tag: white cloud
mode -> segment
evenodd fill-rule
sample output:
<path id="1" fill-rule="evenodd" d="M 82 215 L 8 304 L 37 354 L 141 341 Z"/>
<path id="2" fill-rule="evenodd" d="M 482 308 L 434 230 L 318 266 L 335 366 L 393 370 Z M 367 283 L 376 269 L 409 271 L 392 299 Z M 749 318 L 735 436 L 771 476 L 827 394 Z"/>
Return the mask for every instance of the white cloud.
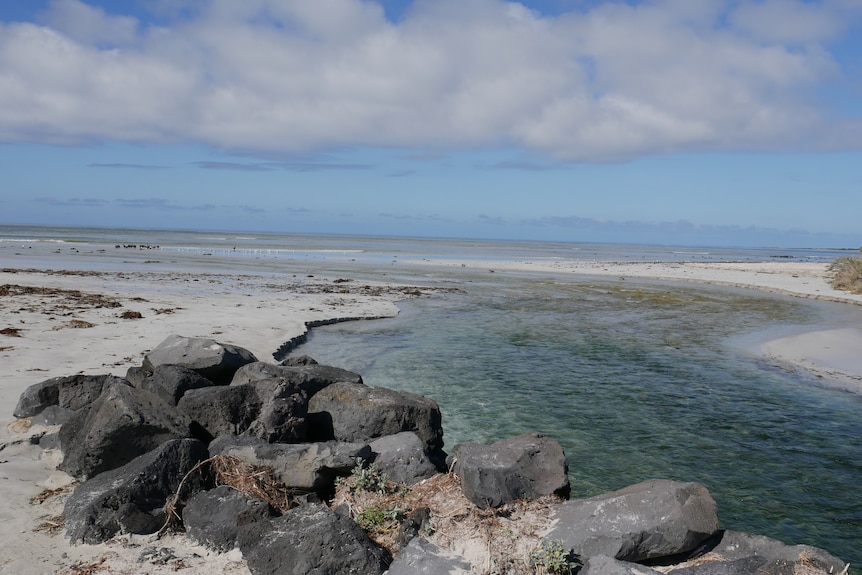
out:
<path id="1" fill-rule="evenodd" d="M 822 44 L 845 32 L 835 16 L 852 9 L 854 0 L 837 0 L 824 4 L 771 0 L 728 3 L 717 0 L 655 0 L 634 6 L 610 3 L 550 18 L 503 0 L 418 0 L 397 25 L 387 21 L 380 5 L 366 0 L 214 0 L 194 3 L 193 15 L 169 25 L 145 26 L 130 18 L 110 15 L 76 0 L 56 0 L 40 26 L 24 23 L 0 24 L 0 139 L 59 142 L 110 139 L 138 142 L 202 142 L 224 148 L 269 151 L 297 151 L 334 146 L 404 146 L 412 149 L 514 145 L 529 147 L 564 160 L 611 160 L 672 151 L 723 149 L 774 149 L 801 142 L 816 147 L 832 131 L 810 94 L 841 71 Z M 858 130 L 843 136 L 841 145 L 859 146 Z"/>

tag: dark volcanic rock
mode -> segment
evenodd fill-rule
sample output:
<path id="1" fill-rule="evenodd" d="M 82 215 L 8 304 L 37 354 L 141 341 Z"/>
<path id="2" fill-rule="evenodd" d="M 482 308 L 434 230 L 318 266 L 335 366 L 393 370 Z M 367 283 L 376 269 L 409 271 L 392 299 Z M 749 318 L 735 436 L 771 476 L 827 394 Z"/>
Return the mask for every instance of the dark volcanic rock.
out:
<path id="1" fill-rule="evenodd" d="M 79 410 L 60 428 L 59 439 L 64 458 L 58 468 L 79 479 L 86 479 L 104 471 L 118 467 L 172 439 L 191 437 L 191 419 L 150 392 L 128 386 L 124 381 L 108 385 L 88 409 Z"/>
<path id="2" fill-rule="evenodd" d="M 187 366 L 164 364 L 155 366 L 152 373 L 135 386 L 154 393 L 171 405 L 176 405 L 186 392 L 193 389 L 210 387 L 215 384 Z"/>
<path id="3" fill-rule="evenodd" d="M 361 375 L 340 368 L 312 363 L 306 363 L 295 365 L 275 365 L 263 362 L 254 362 L 241 367 L 234 376 L 231 385 L 240 385 L 263 379 L 281 379 L 294 385 L 305 391 L 311 397 L 322 389 L 336 382 L 362 383 Z"/>
<path id="4" fill-rule="evenodd" d="M 182 365 L 189 368 L 218 385 L 228 384 L 238 369 L 246 364 L 257 361 L 256 357 L 248 350 L 234 345 L 220 343 L 212 339 L 187 337 L 176 335 L 171 335 L 145 356 L 141 366 L 148 372 L 154 372 L 156 366 L 165 364 Z"/>
<path id="5" fill-rule="evenodd" d="M 183 477 L 199 462 L 207 458 L 207 450 L 203 443 L 192 438 L 166 442 L 155 450 L 137 458 L 122 467 L 101 474 L 78 486 L 68 500 L 64 509 L 67 536 L 73 541 L 94 544 L 101 543 L 120 533 L 146 534 L 156 532 L 165 522 L 164 506 L 166 502 L 176 491 Z M 202 489 L 202 476 L 192 475 L 183 486 L 191 492 Z"/>
<path id="6" fill-rule="evenodd" d="M 262 500 L 248 496 L 228 486 L 220 486 L 213 490 L 197 493 L 188 500 L 183 510 L 183 522 L 190 538 L 198 543 L 218 552 L 225 552 L 235 548 L 239 529 L 245 526 L 272 516 L 269 505 Z"/>
<path id="7" fill-rule="evenodd" d="M 249 384 L 205 388 L 188 391 L 178 404 L 178 409 L 187 414 L 213 437 L 223 434 L 242 435 L 260 438 L 268 442 L 294 442 L 304 440 L 306 435 L 306 419 L 308 404 L 307 394 L 295 385 L 280 379 L 255 380 Z"/>
<path id="8" fill-rule="evenodd" d="M 70 410 L 78 410 L 88 405 L 97 399 L 107 385 L 114 383 L 122 383 L 129 384 L 124 379 L 109 375 L 75 375 L 73 376 L 52 378 L 30 386 L 23 392 L 13 413 L 14 417 L 19 418 L 31 417 L 40 413 L 49 406 L 56 406 Z"/>
<path id="9" fill-rule="evenodd" d="M 287 511 L 283 516 L 269 521 L 257 522 L 240 530 L 238 542 L 252 575 L 305 575 L 313 573 L 332 575 L 369 575 L 382 574 L 387 568 L 388 554 L 369 539 L 365 532 L 351 519 L 335 514 L 322 505 L 307 504 Z"/>
<path id="10" fill-rule="evenodd" d="M 238 435 L 245 432 L 258 415 L 261 407 L 261 401 L 253 387 L 245 386 L 218 386 L 190 390 L 181 398 L 177 405 L 177 409 L 186 414 L 195 422 L 206 430 L 213 438 L 223 434 Z"/>
<path id="11" fill-rule="evenodd" d="M 768 537 L 731 531 L 721 531 L 709 541 L 710 557 L 715 557 L 715 561 L 682 568 L 673 572 L 682 575 L 739 575 L 753 573 L 765 575 L 794 575 L 799 572 L 798 563 L 804 560 L 807 565 L 825 573 L 840 573 L 845 567 L 844 562 L 822 549 L 806 545 L 787 545 L 782 542 Z"/>
<path id="12" fill-rule="evenodd" d="M 227 455 L 235 457 L 252 464 L 271 468 L 279 480 L 292 490 L 316 493 L 324 498 L 330 496 L 334 490 L 335 477 L 348 475 L 358 462 L 371 460 L 371 449 L 364 443 L 325 442 L 292 444 L 268 443 L 256 438 L 242 437 L 220 436 L 209 445 L 212 455 Z"/>
<path id="13" fill-rule="evenodd" d="M 403 432 L 397 434 L 382 437 L 371 442 L 370 447 L 374 455 L 374 464 L 378 470 L 385 473 L 389 479 L 395 482 L 411 485 L 435 475 L 439 471 L 425 453 L 423 443 L 414 432 Z"/>
<path id="14" fill-rule="evenodd" d="M 423 538 L 414 538 L 399 554 L 389 567 L 388 575 L 456 575 L 473 573 L 471 565 L 464 558 L 445 553 L 438 547 Z"/>
<path id="15" fill-rule="evenodd" d="M 383 388 L 376 388 L 354 383 L 333 383 L 316 394 L 309 400 L 309 434 L 312 439 L 327 439 L 332 438 L 342 441 L 364 441 L 405 431 L 414 431 L 423 442 L 426 452 L 430 453 L 443 449 L 443 434 L 440 409 L 432 399 L 420 395 Z"/>
<path id="16" fill-rule="evenodd" d="M 661 575 L 661 572 L 655 570 L 645 566 L 629 562 L 622 561 L 603 555 L 597 555 L 589 559 L 585 562 L 583 568 L 577 573 L 580 575 Z"/>
<path id="17" fill-rule="evenodd" d="M 585 559 L 597 555 L 604 555 L 625 561 L 637 562 L 649 559 L 678 555 L 693 550 L 704 540 L 718 532 L 719 528 L 715 502 L 705 487 L 696 483 L 685 483 L 663 480 L 651 480 L 595 497 L 565 502 L 556 509 L 554 514 L 558 524 L 545 538 L 551 540 L 561 540 L 566 548 L 572 548 L 574 552 Z"/>
<path id="18" fill-rule="evenodd" d="M 455 447 L 453 471 L 460 476 L 462 489 L 466 497 L 480 508 L 497 507 L 507 502 L 524 497 L 532 498 L 554 494 L 567 499 L 570 491 L 565 454 L 558 442 L 541 434 L 532 433 L 502 440 L 489 445 L 470 443 Z"/>

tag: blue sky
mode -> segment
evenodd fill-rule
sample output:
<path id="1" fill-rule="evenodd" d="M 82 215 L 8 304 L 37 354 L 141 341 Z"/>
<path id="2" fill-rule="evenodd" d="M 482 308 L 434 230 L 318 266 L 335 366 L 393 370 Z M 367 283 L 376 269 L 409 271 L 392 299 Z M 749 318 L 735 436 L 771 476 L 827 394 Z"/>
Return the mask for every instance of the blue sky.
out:
<path id="1" fill-rule="evenodd" d="M 130 0 L 126 2 L 63 0 L 2 0 L 0 8 L 0 223 L 89 225 L 660 243 L 687 245 L 777 245 L 859 247 L 862 238 L 862 0 L 668 0 L 613 2 L 574 0 L 425 0 L 382 2 L 364 0 Z"/>

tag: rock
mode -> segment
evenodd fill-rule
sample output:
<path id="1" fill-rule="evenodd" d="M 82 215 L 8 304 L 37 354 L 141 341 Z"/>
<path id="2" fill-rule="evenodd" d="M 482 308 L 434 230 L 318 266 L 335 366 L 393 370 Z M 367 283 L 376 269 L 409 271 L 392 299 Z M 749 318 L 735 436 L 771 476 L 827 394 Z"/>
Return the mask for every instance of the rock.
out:
<path id="1" fill-rule="evenodd" d="M 285 359 L 281 361 L 280 365 L 285 366 L 292 366 L 313 365 L 318 363 L 317 361 L 310 357 L 306 355 L 291 357 Z"/>
<path id="2" fill-rule="evenodd" d="M 577 573 L 580 575 L 661 575 L 661 572 L 655 570 L 645 566 L 619 560 L 603 555 L 597 555 L 592 557 L 585 562 L 583 568 Z"/>
<path id="3" fill-rule="evenodd" d="M 378 470 L 386 474 L 388 478 L 394 482 L 411 485 L 435 475 L 439 471 L 425 453 L 423 443 L 414 432 L 402 432 L 397 434 L 382 437 L 373 441 L 369 444 L 374 458 L 374 464 Z"/>
<path id="4" fill-rule="evenodd" d="M 86 409 L 79 410 L 60 429 L 59 437 L 64 459 L 58 467 L 78 479 L 86 479 L 105 471 L 118 467 L 172 439 L 191 437 L 191 419 L 150 392 L 131 387 L 123 382 L 109 384 L 99 397 Z"/>
<path id="5" fill-rule="evenodd" d="M 31 425 L 41 425 L 48 426 L 63 425 L 77 412 L 70 409 L 63 408 L 57 405 L 52 405 L 47 407 L 36 415 L 31 418 Z"/>
<path id="6" fill-rule="evenodd" d="M 798 563 L 804 560 L 805 564 L 819 572 L 830 573 L 840 573 L 845 567 L 844 562 L 822 549 L 805 545 L 787 545 L 782 542 L 768 537 L 731 531 L 721 531 L 709 542 L 710 557 L 716 557 L 715 561 L 682 568 L 674 571 L 674 574 L 687 575 L 733 575 L 753 573 L 761 573 L 769 575 L 794 575 L 799 572 Z"/>
<path id="7" fill-rule="evenodd" d="M 127 383 L 124 379 L 109 375 L 76 375 L 72 376 L 52 378 L 30 386 L 23 392 L 13 413 L 14 417 L 19 418 L 31 417 L 40 413 L 49 406 L 56 406 L 74 411 L 85 407 L 97 399 L 102 392 L 103 388 L 112 383 Z"/>
<path id="8" fill-rule="evenodd" d="M 313 492 L 324 498 L 330 496 L 334 491 L 335 477 L 348 475 L 360 460 L 370 460 L 372 450 L 364 443 L 325 442 L 292 444 L 268 443 L 256 438 L 246 437 L 240 438 L 228 436 L 220 436 L 209 445 L 212 455 L 227 455 L 235 457 L 252 464 L 271 468 L 279 480 L 289 489 L 306 492 Z"/>
<path id="9" fill-rule="evenodd" d="M 190 538 L 200 544 L 217 552 L 227 552 L 235 547 L 239 529 L 254 522 L 272 517 L 269 505 L 263 500 L 248 496 L 228 486 L 220 486 L 210 491 L 199 492 L 188 500 L 183 510 L 183 523 Z"/>
<path id="10" fill-rule="evenodd" d="M 185 366 L 179 365 L 164 364 L 155 366 L 152 372 L 135 386 L 154 393 L 171 405 L 176 405 L 188 390 L 210 387 L 214 385 L 212 381 L 200 375 L 195 371 Z"/>
<path id="11" fill-rule="evenodd" d="M 613 492 L 586 499 L 568 501 L 556 508 L 554 515 L 557 525 L 545 538 L 551 540 L 561 540 L 566 548 L 570 548 L 584 559 L 599 555 L 605 555 L 624 561 L 637 562 L 649 559 L 678 555 L 693 550 L 704 540 L 718 532 L 719 528 L 715 502 L 705 487 L 696 483 L 684 483 L 665 480 L 650 480 Z"/>
<path id="12" fill-rule="evenodd" d="M 262 439 L 269 442 L 297 442 L 305 439 L 307 430 L 308 394 L 296 384 L 280 378 L 254 381 L 246 385 L 254 389 L 261 402 L 261 407 L 259 413 L 244 434 Z"/>
<path id="13" fill-rule="evenodd" d="M 332 575 L 366 575 L 381 574 L 387 569 L 388 553 L 371 541 L 364 531 L 351 519 L 335 514 L 322 505 L 308 504 L 289 510 L 281 517 L 268 521 L 257 522 L 241 529 L 238 540 L 240 548 L 252 575 L 306 575 L 312 573 Z"/>
<path id="14" fill-rule="evenodd" d="M 565 498 L 569 497 L 570 487 L 568 478 L 566 457 L 559 443 L 541 434 L 531 433 L 502 440 L 489 445 L 471 443 L 457 446 L 454 453 L 454 472 L 460 476 L 463 494 L 480 508 L 497 507 L 507 502 L 524 497 L 533 498 L 552 494 Z"/>
<path id="15" fill-rule="evenodd" d="M 205 430 L 212 437 L 216 437 L 222 434 L 238 435 L 247 430 L 260 412 L 261 402 L 254 388 L 247 386 L 218 386 L 190 390 L 181 398 L 177 405 L 177 409 L 188 416 Z"/>
<path id="16" fill-rule="evenodd" d="M 220 343 L 212 339 L 171 335 L 145 356 L 141 366 L 147 371 L 154 372 L 156 366 L 166 364 L 181 365 L 189 368 L 218 385 L 225 385 L 229 383 L 237 370 L 244 365 L 253 362 L 257 362 L 257 358 L 249 351 L 237 346 Z"/>
<path id="17" fill-rule="evenodd" d="M 443 448 L 443 434 L 440 409 L 435 401 L 421 395 L 382 388 L 368 387 L 362 384 L 338 382 L 330 385 L 311 397 L 309 404 L 309 437 L 316 439 L 334 439 L 342 441 L 364 441 L 405 431 L 414 431 L 422 441 L 426 452 L 430 454 Z"/>
<path id="18" fill-rule="evenodd" d="M 417 538 L 412 540 L 399 554 L 390 566 L 387 575 L 456 575 L 473 573 L 471 565 L 462 557 L 444 553 L 441 549 L 423 538 Z"/>
<path id="19" fill-rule="evenodd" d="M 187 414 L 213 437 L 223 434 L 242 435 L 260 438 L 268 442 L 294 442 L 304 440 L 306 435 L 306 420 L 308 401 L 306 393 L 293 384 L 280 379 L 264 379 L 241 385 L 189 390 L 177 405 L 178 409 Z"/>
<path id="20" fill-rule="evenodd" d="M 240 385 L 263 379 L 282 379 L 302 389 L 311 397 L 322 389 L 336 382 L 363 383 L 360 375 L 350 371 L 335 367 L 322 365 L 316 363 L 306 363 L 294 365 L 275 365 L 263 362 L 255 362 L 241 367 L 234 376 L 231 385 Z"/>
<path id="21" fill-rule="evenodd" d="M 67 536 L 74 542 L 93 544 L 101 543 L 120 533 L 148 534 L 157 531 L 165 522 L 164 504 L 176 491 L 183 477 L 199 462 L 207 458 L 207 451 L 204 444 L 194 438 L 168 441 L 156 449 L 137 458 L 123 466 L 101 474 L 78 486 L 69 498 L 64 509 Z M 201 489 L 203 485 L 202 475 L 192 475 L 183 486 L 191 492 Z"/>
<path id="22" fill-rule="evenodd" d="M 405 547 L 422 532 L 430 528 L 431 512 L 429 507 L 420 507 L 408 513 L 399 526 L 396 534 L 395 543 L 397 548 L 401 549 Z"/>

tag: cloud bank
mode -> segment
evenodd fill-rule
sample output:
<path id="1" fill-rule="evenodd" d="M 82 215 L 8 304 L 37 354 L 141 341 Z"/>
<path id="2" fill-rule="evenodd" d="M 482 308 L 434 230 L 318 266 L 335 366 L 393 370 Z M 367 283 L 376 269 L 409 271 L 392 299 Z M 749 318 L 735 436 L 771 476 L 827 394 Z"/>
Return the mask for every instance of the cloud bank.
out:
<path id="1" fill-rule="evenodd" d="M 55 0 L 37 22 L 0 22 L 0 140 L 71 144 L 108 140 L 155 144 L 202 143 L 224 149 L 292 153 L 353 146 L 400 147 L 416 150 L 516 146 L 562 161 L 614 161 L 661 153 L 721 150 L 852 149 L 862 148 L 862 120 L 856 115 L 822 109 L 822 92 L 849 82 L 840 58 L 829 50 L 852 35 L 862 13 L 859 0 L 650 0 L 638 3 L 607 2 L 553 16 L 545 16 L 518 3 L 495 0 L 416 0 L 396 23 L 388 20 L 380 4 L 367 0 L 203 0 L 174 2 L 177 17 L 161 12 L 157 20 L 144 21 L 75 0 Z"/>

